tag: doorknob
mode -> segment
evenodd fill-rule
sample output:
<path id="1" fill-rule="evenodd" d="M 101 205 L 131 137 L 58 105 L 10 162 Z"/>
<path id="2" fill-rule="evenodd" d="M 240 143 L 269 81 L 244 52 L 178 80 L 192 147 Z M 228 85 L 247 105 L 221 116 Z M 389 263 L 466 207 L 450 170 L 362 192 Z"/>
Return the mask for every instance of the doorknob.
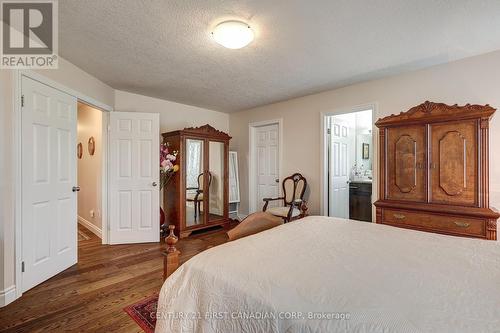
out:
<path id="1" fill-rule="evenodd" d="M 275 180 L 276 183 L 279 183 L 279 179 L 277 177 Z"/>
<path id="2" fill-rule="evenodd" d="M 79 192 L 80 191 L 80 187 L 78 186 L 74 186 L 73 188 L 72 186 L 72 191 L 75 192 Z"/>
<path id="3" fill-rule="evenodd" d="M 156 187 L 157 185 L 156 181 L 155 183 L 154 181 L 152 184 L 153 187 Z"/>

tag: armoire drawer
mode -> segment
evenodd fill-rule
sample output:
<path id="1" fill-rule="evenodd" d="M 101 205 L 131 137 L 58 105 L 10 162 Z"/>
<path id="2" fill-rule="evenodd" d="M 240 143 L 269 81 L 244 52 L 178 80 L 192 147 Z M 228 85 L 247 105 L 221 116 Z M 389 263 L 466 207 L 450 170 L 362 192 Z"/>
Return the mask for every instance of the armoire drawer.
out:
<path id="1" fill-rule="evenodd" d="M 442 215 L 419 212 L 414 212 L 401 210 L 383 209 L 383 223 L 396 225 L 416 227 L 420 229 L 426 229 L 434 231 L 440 231 L 446 233 L 450 233 L 483 238 L 486 236 L 486 220 L 474 218 L 458 217 L 447 215 Z"/>

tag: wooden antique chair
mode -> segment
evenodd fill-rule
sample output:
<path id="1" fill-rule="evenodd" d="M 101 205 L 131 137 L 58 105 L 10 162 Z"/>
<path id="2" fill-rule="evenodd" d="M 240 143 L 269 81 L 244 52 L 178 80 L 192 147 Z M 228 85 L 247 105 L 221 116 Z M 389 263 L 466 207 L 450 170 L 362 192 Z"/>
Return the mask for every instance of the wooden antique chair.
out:
<path id="1" fill-rule="evenodd" d="M 195 192 L 186 194 L 186 201 L 190 202 L 194 202 L 194 218 L 196 222 L 199 214 L 201 214 L 200 210 L 201 202 L 202 204 L 204 198 L 203 195 L 203 185 L 204 187 L 203 173 L 202 173 L 200 174 L 199 174 L 197 179 L 198 187 L 190 187 L 185 189 L 188 191 L 196 190 Z M 211 180 L 212 180 L 212 176 L 210 172 L 208 172 L 208 188 L 210 188 Z"/>
<path id="2" fill-rule="evenodd" d="M 294 173 L 294 174 L 284 179 L 282 183 L 283 196 L 276 198 L 263 198 L 264 203 L 263 211 L 282 218 L 285 223 L 300 218 L 305 217 L 307 209 L 306 203 L 303 199 L 307 185 L 307 180 L 299 173 Z M 273 207 L 268 208 L 269 202 L 281 200 L 283 201 L 283 206 Z"/>

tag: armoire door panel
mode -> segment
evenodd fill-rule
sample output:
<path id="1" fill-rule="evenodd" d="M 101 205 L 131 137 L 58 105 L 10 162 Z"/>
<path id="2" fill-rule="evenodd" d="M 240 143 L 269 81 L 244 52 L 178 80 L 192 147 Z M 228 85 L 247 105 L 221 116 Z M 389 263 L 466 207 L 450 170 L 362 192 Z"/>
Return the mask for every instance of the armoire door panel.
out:
<path id="1" fill-rule="evenodd" d="M 445 134 L 443 138 L 439 142 L 439 159 L 440 163 L 439 174 L 439 180 L 441 189 L 449 195 L 453 196 L 461 194 L 466 188 L 466 174 L 467 168 L 466 157 L 467 141 L 463 135 L 457 131 L 450 131 Z"/>
<path id="2" fill-rule="evenodd" d="M 457 123 L 446 123 L 431 125 L 431 159 L 430 163 L 431 177 L 431 202 L 437 203 L 474 206 L 478 205 L 478 168 L 477 164 L 478 144 L 478 125 L 476 120 L 470 120 Z"/>
<path id="3" fill-rule="evenodd" d="M 417 161 L 417 143 L 413 138 L 408 135 L 401 135 L 395 143 L 395 166 L 396 164 L 395 173 L 395 184 L 402 193 L 410 193 L 417 185 L 417 175 L 416 171 Z"/>
<path id="4" fill-rule="evenodd" d="M 426 201 L 426 178 L 424 164 L 425 166 L 425 152 L 426 148 L 425 131 L 425 126 L 420 126 L 399 127 L 389 128 L 387 131 L 387 154 L 388 158 L 386 162 L 387 170 L 387 191 L 386 195 L 387 199 L 392 200 L 418 201 L 422 202 Z"/>

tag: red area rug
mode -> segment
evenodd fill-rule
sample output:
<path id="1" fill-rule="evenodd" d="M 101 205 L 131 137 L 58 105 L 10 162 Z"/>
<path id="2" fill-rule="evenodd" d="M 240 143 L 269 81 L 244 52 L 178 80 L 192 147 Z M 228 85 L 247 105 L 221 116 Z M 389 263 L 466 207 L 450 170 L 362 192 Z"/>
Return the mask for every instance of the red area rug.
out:
<path id="1" fill-rule="evenodd" d="M 124 311 L 147 333 L 153 333 L 155 328 L 156 322 L 156 316 L 158 300 L 158 295 L 154 295 L 124 308 Z"/>

